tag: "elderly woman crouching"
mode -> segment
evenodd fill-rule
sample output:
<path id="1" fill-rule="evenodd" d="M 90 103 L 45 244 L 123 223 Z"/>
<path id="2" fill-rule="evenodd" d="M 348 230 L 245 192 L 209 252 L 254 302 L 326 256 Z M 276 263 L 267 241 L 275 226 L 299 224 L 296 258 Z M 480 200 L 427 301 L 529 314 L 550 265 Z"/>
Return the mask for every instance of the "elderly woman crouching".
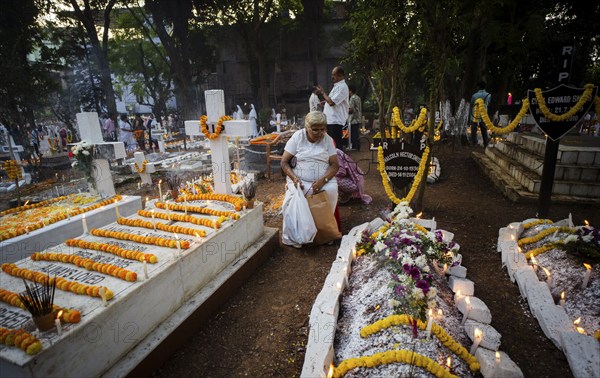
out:
<path id="1" fill-rule="evenodd" d="M 299 184 L 306 195 L 323 190 L 327 192 L 332 214 L 334 213 L 338 197 L 338 190 L 336 177 L 339 167 L 336 149 L 332 138 L 327 135 L 327 118 L 321 111 L 311 111 L 305 118 L 305 128 L 296 132 L 286 144 L 280 166 L 287 177 L 287 186 Z M 292 246 L 299 248 L 300 244 Z M 290 165 L 294 157 L 295 162 Z"/>

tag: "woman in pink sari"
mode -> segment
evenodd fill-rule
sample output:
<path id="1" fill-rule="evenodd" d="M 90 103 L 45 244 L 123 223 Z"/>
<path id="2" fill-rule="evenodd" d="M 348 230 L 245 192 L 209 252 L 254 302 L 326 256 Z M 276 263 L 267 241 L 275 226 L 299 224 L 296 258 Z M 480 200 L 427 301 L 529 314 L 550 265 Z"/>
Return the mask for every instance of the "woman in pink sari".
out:
<path id="1" fill-rule="evenodd" d="M 364 204 L 369 204 L 372 200 L 371 196 L 364 193 L 364 174 L 353 160 L 341 150 L 337 148 L 337 156 L 339 164 L 339 169 L 336 175 L 336 177 L 338 184 L 338 203 L 345 203 L 349 201 L 353 198 L 359 198 Z"/>

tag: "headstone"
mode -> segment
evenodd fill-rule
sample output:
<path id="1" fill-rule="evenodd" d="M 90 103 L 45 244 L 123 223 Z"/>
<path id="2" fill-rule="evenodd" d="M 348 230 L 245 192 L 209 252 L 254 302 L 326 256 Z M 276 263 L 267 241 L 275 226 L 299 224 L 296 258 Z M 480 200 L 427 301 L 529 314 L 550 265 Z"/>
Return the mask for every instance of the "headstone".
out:
<path id="1" fill-rule="evenodd" d="M 464 278 L 459 278 L 454 276 L 450 276 L 448 282 L 450 289 L 455 293 L 459 291 L 463 295 L 470 296 L 474 294 L 474 284 L 471 280 Z"/>
<path id="2" fill-rule="evenodd" d="M 391 143 L 390 141 L 382 143 L 385 166 L 385 170 L 390 180 L 396 189 L 400 190 L 410 185 L 417 174 L 423 153 L 424 145 L 422 150 L 419 146 L 414 146 L 404 142 Z"/>
<path id="3" fill-rule="evenodd" d="M 496 352 L 483 348 L 478 348 L 475 354 L 476 359 L 480 364 L 480 370 L 482 375 L 486 378 L 522 378 L 524 376 L 521 370 L 510 358 L 505 352 L 499 352 L 500 359 L 497 363 L 496 356 Z"/>
<path id="4" fill-rule="evenodd" d="M 99 119 L 97 113 L 77 113 L 77 126 L 82 140 L 87 140 L 95 145 L 95 154 L 93 163 L 92 177 L 99 195 L 104 198 L 114 196 L 116 193 L 110 170 L 110 166 L 109 159 L 121 159 L 126 157 L 124 145 L 122 142 L 104 142 L 102 136 Z"/>
<path id="5" fill-rule="evenodd" d="M 139 175 L 143 185 L 152 185 L 151 175 L 149 174 L 155 172 L 155 168 L 153 163 L 147 163 L 144 173 L 140 173 L 136 171 Z M 137 165 L 139 169 L 142 169 L 143 163 L 145 160 L 145 156 L 143 152 L 139 151 L 134 153 L 134 158 Z"/>
<path id="6" fill-rule="evenodd" d="M 472 296 L 468 297 L 469 299 L 470 305 L 466 301 L 467 296 L 461 295 L 459 296 L 455 296 L 455 304 L 458 310 L 462 313 L 468 312 L 467 319 L 472 319 L 481 323 L 490 324 L 492 319 L 491 313 L 489 309 L 485 303 L 480 299 L 476 297 Z"/>

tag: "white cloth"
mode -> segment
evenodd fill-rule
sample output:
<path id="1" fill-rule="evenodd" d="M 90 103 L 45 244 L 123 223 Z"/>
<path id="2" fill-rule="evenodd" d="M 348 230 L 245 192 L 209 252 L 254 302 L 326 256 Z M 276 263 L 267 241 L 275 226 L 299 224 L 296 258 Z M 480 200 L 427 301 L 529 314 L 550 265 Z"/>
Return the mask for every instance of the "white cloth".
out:
<path id="1" fill-rule="evenodd" d="M 318 111 L 320 102 L 319 97 L 314 93 L 312 93 L 309 99 L 309 111 Z"/>
<path id="2" fill-rule="evenodd" d="M 119 127 L 119 131 L 120 135 L 119 137 L 119 141 L 127 144 L 127 146 L 130 146 L 136 143 L 133 137 L 133 133 L 131 130 L 131 125 L 128 123 L 121 120 L 118 121 Z"/>
<path id="3" fill-rule="evenodd" d="M 333 107 L 326 102 L 325 103 L 323 113 L 326 115 L 328 124 L 332 124 L 345 125 L 348 116 L 349 104 L 349 89 L 344 79 L 334 84 L 329 96 L 334 103 Z"/>
<path id="4" fill-rule="evenodd" d="M 244 118 L 244 114 L 243 111 L 239 105 L 237 105 L 237 111 L 235 115 L 235 119 L 238 120 L 242 120 Z"/>
<path id="5" fill-rule="evenodd" d="M 248 118 L 251 124 L 251 132 L 254 137 L 258 134 L 257 125 L 257 113 L 255 108 L 253 104 L 251 104 L 251 110 L 250 110 Z"/>
<path id="6" fill-rule="evenodd" d="M 319 142 L 311 143 L 308 139 L 306 128 L 294 133 L 285 145 L 285 150 L 296 157 L 297 163 L 293 171 L 302 180 L 312 183 L 324 175 L 329 166 L 329 160 L 330 156 L 338 156 L 333 143 L 333 139 L 326 134 Z M 334 176 L 328 183 L 335 182 L 337 188 L 337 182 Z"/>

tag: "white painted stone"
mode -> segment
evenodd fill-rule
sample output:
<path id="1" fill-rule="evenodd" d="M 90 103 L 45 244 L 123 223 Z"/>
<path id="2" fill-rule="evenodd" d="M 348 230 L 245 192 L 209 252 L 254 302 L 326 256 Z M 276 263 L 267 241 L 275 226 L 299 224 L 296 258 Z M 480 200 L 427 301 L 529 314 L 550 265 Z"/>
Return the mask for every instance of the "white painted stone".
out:
<path id="1" fill-rule="evenodd" d="M 369 232 L 372 233 L 376 231 L 384 225 L 386 224 L 386 222 L 380 218 L 377 218 L 369 222 L 369 228 L 370 228 Z"/>
<path id="2" fill-rule="evenodd" d="M 485 348 L 496 351 L 500 347 L 501 341 L 501 334 L 493 327 L 488 324 L 481 323 L 473 320 L 467 320 L 463 327 L 466 333 L 473 343 L 474 338 L 475 329 L 479 329 L 482 333 L 483 337 L 481 341 L 479 346 Z"/>
<path id="3" fill-rule="evenodd" d="M 437 229 L 436 232 L 438 232 L 438 231 L 442 233 L 442 238 L 444 242 L 448 243 L 452 241 L 453 241 L 455 235 L 451 232 L 445 230 L 441 230 Z"/>
<path id="4" fill-rule="evenodd" d="M 469 296 L 470 304 L 470 308 L 468 318 L 477 321 L 481 323 L 490 324 L 492 319 L 491 313 L 486 304 L 480 299 L 476 297 Z M 458 310 L 463 314 L 466 312 L 467 308 L 466 296 L 455 296 L 455 304 Z"/>
<path id="5" fill-rule="evenodd" d="M 62 243 L 67 239 L 77 237 L 83 234 L 82 214 L 69 218 L 30 232 L 29 235 L 25 234 L 3 241 L 0 245 L 0 263 L 9 263 L 28 258 L 32 254 L 53 247 Z M 115 203 L 104 206 L 85 213 L 87 225 L 89 229 L 102 227 L 116 221 Z M 123 196 L 122 200 L 118 202 L 119 210 L 121 216 L 127 217 L 134 214 L 142 208 L 141 202 L 141 198 L 137 196 Z"/>
<path id="6" fill-rule="evenodd" d="M 102 135 L 100 123 L 97 112 L 83 112 L 76 114 L 77 125 L 81 139 L 82 140 L 86 140 L 93 144 L 103 143 L 104 141 Z"/>
<path id="7" fill-rule="evenodd" d="M 462 295 L 471 296 L 474 294 L 474 282 L 468 279 L 460 278 L 454 276 L 450 276 L 448 282 L 450 289 L 455 293 L 460 290 Z"/>
<path id="8" fill-rule="evenodd" d="M 536 282 L 531 282 L 527 284 L 526 289 L 527 293 L 526 296 L 531 311 L 536 318 L 539 318 L 539 315 L 544 308 L 548 306 L 554 305 L 554 301 L 548 288 L 545 282 L 538 281 Z"/>
<path id="9" fill-rule="evenodd" d="M 515 278 L 519 288 L 521 296 L 524 298 L 527 298 L 527 287 L 530 285 L 534 286 L 540 282 L 532 268 L 530 266 L 526 267 L 519 268 L 515 273 Z"/>
<path id="10" fill-rule="evenodd" d="M 148 163 L 145 168 L 145 173 L 138 173 L 135 167 L 135 164 L 132 164 L 132 171 L 139 174 L 141 181 L 142 185 L 152 185 L 152 182 L 150 174 L 155 172 L 155 168 L 153 163 Z M 143 166 L 143 162 L 146 160 L 144 152 L 139 151 L 134 153 L 135 162 L 140 170 Z"/>
<path id="11" fill-rule="evenodd" d="M 322 314 L 316 317 L 311 311 L 311 317 L 309 321 L 309 334 L 303 367 L 301 372 L 301 376 L 306 378 L 325 377 L 330 366 L 333 362 L 334 353 L 333 344 L 337 322 L 337 316 Z"/>
<path id="12" fill-rule="evenodd" d="M 186 120 L 185 122 L 184 120 L 184 125 L 186 136 L 196 137 L 198 136 L 204 139 L 204 135 L 201 131 L 201 129 L 199 120 Z"/>
<path id="13" fill-rule="evenodd" d="M 512 281 L 515 282 L 515 275 L 516 271 L 520 269 L 528 266 L 527 260 L 524 254 L 516 250 L 511 253 L 507 253 L 505 257 L 506 257 L 506 261 L 505 261 L 507 268 L 508 273 Z M 503 256 L 504 258 L 504 253 Z"/>
<path id="14" fill-rule="evenodd" d="M 574 331 L 574 327 L 563 308 L 560 306 L 553 304 L 547 304 L 541 308 L 537 316 L 538 321 L 545 335 L 554 343 L 556 347 L 562 350 L 560 334 L 564 332 Z"/>
<path id="15" fill-rule="evenodd" d="M 414 223 L 418 224 L 427 229 L 431 230 L 435 230 L 437 227 L 437 222 L 433 219 L 412 218 L 411 218 L 409 220 Z"/>
<path id="16" fill-rule="evenodd" d="M 179 239 L 191 241 L 191 247 L 178 253 L 176 249 L 123 241 L 117 242 L 124 248 L 138 250 L 156 255 L 159 260 L 156 264 L 148 264 L 149 280 L 143 280 L 143 264 L 138 261 L 125 260 L 112 255 L 59 245 L 48 251 L 74 253 L 85 257 L 103 254 L 104 261 L 121 266 L 138 273 L 138 282 L 128 282 L 112 277 L 89 271 L 82 267 L 64 266 L 59 263 L 26 259 L 16 262 L 19 267 L 40 271 L 61 268 L 60 276 L 80 283 L 106 286 L 116 294 L 106 308 L 100 299 L 57 290 L 54 303 L 82 311 L 81 323 L 63 325 L 63 336 L 48 331 L 41 339 L 44 350 L 35 356 L 28 356 L 16 348 L 3 349 L 0 358 L 0 371 L 17 371 L 15 375 L 32 377 L 52 375 L 61 376 L 72 376 L 85 371 L 87 376 L 100 376 L 149 335 L 155 329 L 170 326 L 164 322 L 176 311 L 190 301 L 198 291 L 207 285 L 225 269 L 233 265 L 240 266 L 249 259 L 243 246 L 255 245 L 265 234 L 262 218 L 262 206 L 252 210 L 241 214 L 240 220 L 226 223 L 218 230 L 213 230 L 202 240 L 186 235 L 179 235 Z M 28 327 L 31 321 L 26 311 L 0 303 L 0 326 L 5 327 L 11 322 L 11 328 Z M 141 235 L 158 236 L 173 239 L 173 233 L 111 224 L 103 229 L 121 230 Z M 7 275 L 2 275 L 2 288 L 19 293 L 23 285 L 21 279 Z M 82 237 L 85 241 L 106 242 L 106 238 L 87 235 Z M 98 347 L 102 347 L 102 358 L 97 358 Z M 202 226 L 188 225 L 185 226 L 207 230 Z"/>
<path id="17" fill-rule="evenodd" d="M 446 273 L 449 275 L 454 276 L 458 278 L 466 278 L 467 272 L 467 268 L 461 265 L 460 265 L 449 267 Z M 465 295 L 467 295 L 466 292 Z"/>
<path id="18" fill-rule="evenodd" d="M 485 348 L 478 348 L 475 354 L 476 358 L 480 364 L 480 373 L 486 378 L 522 378 L 524 376 L 520 368 L 510 358 L 506 353 L 500 351 L 500 363 L 496 364 L 496 352 Z"/>
<path id="19" fill-rule="evenodd" d="M 575 332 L 563 332 L 561 335 L 561 343 L 574 377 L 577 378 L 600 378 L 600 343 L 592 337 Z"/>
<path id="20" fill-rule="evenodd" d="M 251 122 L 247 120 L 233 120 L 229 121 L 224 121 L 224 134 L 228 136 L 235 137 L 248 137 L 252 135 L 252 129 Z"/>

